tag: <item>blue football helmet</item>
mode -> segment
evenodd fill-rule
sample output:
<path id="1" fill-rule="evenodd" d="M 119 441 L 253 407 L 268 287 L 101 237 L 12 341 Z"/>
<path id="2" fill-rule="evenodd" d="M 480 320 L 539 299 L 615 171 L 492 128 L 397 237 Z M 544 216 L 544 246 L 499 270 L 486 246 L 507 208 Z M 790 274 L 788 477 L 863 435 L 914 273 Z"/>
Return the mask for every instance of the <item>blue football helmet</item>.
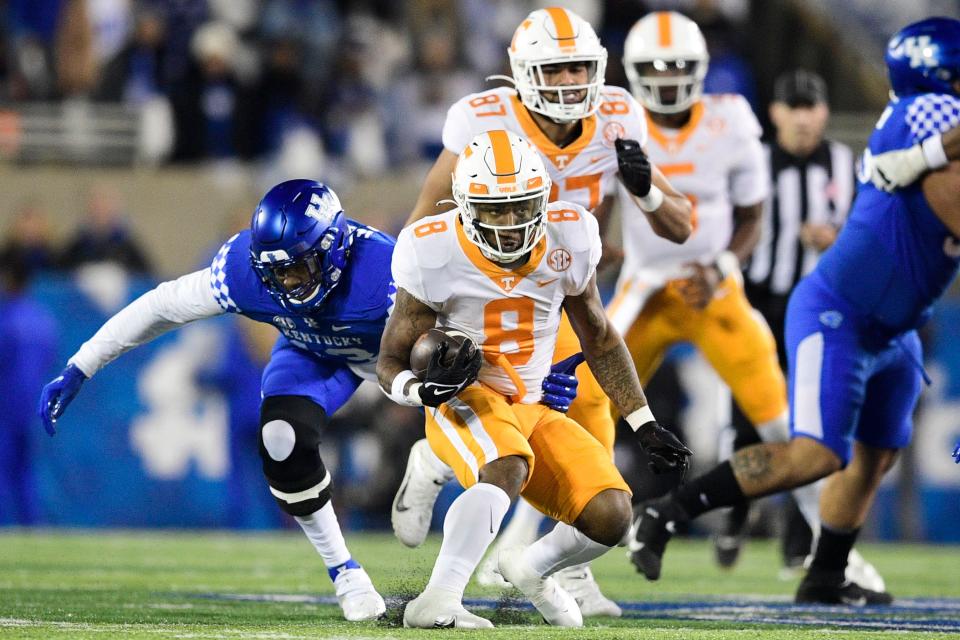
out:
<path id="1" fill-rule="evenodd" d="M 346 216 L 336 195 L 328 186 L 312 180 L 298 179 L 280 183 L 268 191 L 255 210 L 251 223 L 251 264 L 273 297 L 287 310 L 297 313 L 306 313 L 320 306 L 340 281 L 348 261 L 353 237 Z"/>
<path id="2" fill-rule="evenodd" d="M 920 93 L 942 93 L 955 95 L 959 93 L 954 85 L 960 78 L 960 20 L 943 17 L 933 17 L 905 26 L 889 40 L 885 57 L 892 89 L 897 96 L 902 97 Z"/>

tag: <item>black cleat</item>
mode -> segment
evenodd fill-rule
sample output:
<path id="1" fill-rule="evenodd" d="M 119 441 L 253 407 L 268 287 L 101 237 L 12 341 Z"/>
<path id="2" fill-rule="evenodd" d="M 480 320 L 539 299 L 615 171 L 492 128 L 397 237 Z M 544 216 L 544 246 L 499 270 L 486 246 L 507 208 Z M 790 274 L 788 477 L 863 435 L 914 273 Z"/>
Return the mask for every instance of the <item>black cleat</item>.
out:
<path id="1" fill-rule="evenodd" d="M 888 592 L 880 592 L 867 589 L 845 579 L 842 572 L 837 573 L 829 572 L 819 572 L 811 570 L 801 582 L 796 593 L 795 602 L 799 604 L 819 604 L 842 605 L 861 607 L 866 606 L 891 605 L 894 597 Z"/>
<path id="2" fill-rule="evenodd" d="M 723 569 L 731 569 L 737 563 L 744 540 L 743 534 L 749 514 L 750 505 L 747 501 L 730 508 L 726 516 L 722 532 L 713 537 L 714 550 L 716 563 Z"/>
<path id="3" fill-rule="evenodd" d="M 636 518 L 631 528 L 628 546 L 628 557 L 639 573 L 643 573 L 648 580 L 655 581 L 660 577 L 663 554 L 667 543 L 676 531 L 676 522 L 684 522 L 688 519 L 684 511 L 667 496 L 642 503 L 635 510 Z"/>
<path id="4" fill-rule="evenodd" d="M 713 537 L 714 552 L 716 564 L 723 569 L 731 569 L 737 564 L 742 546 L 742 537 L 735 535 L 730 535 L 718 534 Z"/>

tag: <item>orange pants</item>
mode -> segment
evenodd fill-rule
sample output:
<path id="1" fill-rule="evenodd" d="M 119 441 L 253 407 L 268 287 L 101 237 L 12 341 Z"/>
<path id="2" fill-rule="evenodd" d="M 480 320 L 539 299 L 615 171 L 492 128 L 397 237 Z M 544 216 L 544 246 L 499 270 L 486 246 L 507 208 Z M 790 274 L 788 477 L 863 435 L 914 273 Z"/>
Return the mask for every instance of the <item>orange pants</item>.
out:
<path id="1" fill-rule="evenodd" d="M 722 282 L 713 300 L 702 310 L 687 305 L 678 291 L 677 283 L 672 282 L 649 298 L 624 337 L 642 383 L 646 384 L 659 366 L 668 348 L 675 343 L 685 341 L 693 343 L 729 387 L 736 401 L 747 418 L 756 426 L 772 420 L 787 411 L 787 399 L 785 379 L 778 363 L 775 340 L 764 318 L 748 303 L 739 279 L 730 277 Z M 616 313 L 616 296 L 608 309 L 608 314 Z"/>
<path id="2" fill-rule="evenodd" d="M 631 492 L 604 447 L 578 424 L 564 415 L 540 404 L 512 404 L 503 396 L 482 385 L 474 385 L 461 392 L 455 399 L 436 408 L 426 410 L 426 435 L 433 451 L 453 469 L 459 482 L 467 489 L 476 483 L 483 466 L 499 458 L 514 455 L 525 458 L 530 471 L 520 494 L 542 513 L 571 525 L 594 496 L 608 488 Z"/>

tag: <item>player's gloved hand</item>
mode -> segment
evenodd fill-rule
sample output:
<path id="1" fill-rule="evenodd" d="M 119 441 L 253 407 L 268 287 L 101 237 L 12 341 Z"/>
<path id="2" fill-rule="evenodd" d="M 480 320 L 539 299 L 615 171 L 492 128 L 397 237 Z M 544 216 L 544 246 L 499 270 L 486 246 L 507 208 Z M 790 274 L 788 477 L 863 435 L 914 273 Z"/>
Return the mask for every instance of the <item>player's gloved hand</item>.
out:
<path id="1" fill-rule="evenodd" d="M 650 468 L 657 474 L 674 471 L 679 471 L 682 477 L 686 472 L 688 464 L 688 458 L 693 454 L 674 434 L 660 426 L 656 421 L 650 421 L 640 426 L 636 431 L 638 440 L 650 458 Z"/>
<path id="2" fill-rule="evenodd" d="M 651 189 L 652 181 L 652 166 L 641 146 L 636 140 L 617 138 L 615 142 L 620 177 L 627 189 L 634 195 L 638 197 L 644 197 L 648 195 Z"/>
<path id="3" fill-rule="evenodd" d="M 420 392 L 421 401 L 425 406 L 436 407 L 452 398 L 477 379 L 482 363 L 482 352 L 472 340 L 462 344 L 453 362 L 446 366 L 442 364 L 450 345 L 445 341 L 438 344 L 425 372 Z"/>
<path id="4" fill-rule="evenodd" d="M 959 439 L 953 451 L 952 455 L 954 459 L 957 464 L 960 464 L 960 441 Z"/>
<path id="5" fill-rule="evenodd" d="M 574 374 L 575 369 L 585 359 L 581 351 L 553 365 L 548 376 L 542 382 L 542 396 L 541 403 L 559 412 L 566 413 L 577 394 L 578 380 Z"/>
<path id="6" fill-rule="evenodd" d="M 909 148 L 887 152 L 876 155 L 864 154 L 864 163 L 870 179 L 876 188 L 889 192 L 912 184 L 925 172 L 942 168 L 949 163 L 944 150 L 941 135 L 934 135 Z"/>
<path id="7" fill-rule="evenodd" d="M 79 391 L 82 384 L 87 378 L 75 365 L 69 364 L 59 376 L 42 388 L 38 412 L 47 433 L 52 437 L 56 434 L 55 424 L 66 408 Z"/>

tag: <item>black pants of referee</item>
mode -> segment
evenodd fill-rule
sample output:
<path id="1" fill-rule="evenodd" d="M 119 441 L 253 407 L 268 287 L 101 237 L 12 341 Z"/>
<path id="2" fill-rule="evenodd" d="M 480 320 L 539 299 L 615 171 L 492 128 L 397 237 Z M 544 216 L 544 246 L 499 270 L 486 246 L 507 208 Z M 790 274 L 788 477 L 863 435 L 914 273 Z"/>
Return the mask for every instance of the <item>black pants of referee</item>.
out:
<path id="1" fill-rule="evenodd" d="M 784 331 L 786 308 L 789 295 L 777 295 L 746 281 L 745 292 L 750 303 L 763 315 L 775 337 L 779 362 L 782 370 L 787 373 L 787 361 L 784 337 Z M 785 507 L 783 532 L 781 543 L 784 565 L 789 566 L 798 566 L 811 551 L 812 532 L 792 497 L 788 495 L 787 503 Z M 734 447 L 735 451 L 760 441 L 757 431 L 734 402 L 732 411 L 735 434 Z M 745 503 L 731 511 L 728 532 L 733 535 L 739 534 L 745 525 L 750 505 Z"/>

